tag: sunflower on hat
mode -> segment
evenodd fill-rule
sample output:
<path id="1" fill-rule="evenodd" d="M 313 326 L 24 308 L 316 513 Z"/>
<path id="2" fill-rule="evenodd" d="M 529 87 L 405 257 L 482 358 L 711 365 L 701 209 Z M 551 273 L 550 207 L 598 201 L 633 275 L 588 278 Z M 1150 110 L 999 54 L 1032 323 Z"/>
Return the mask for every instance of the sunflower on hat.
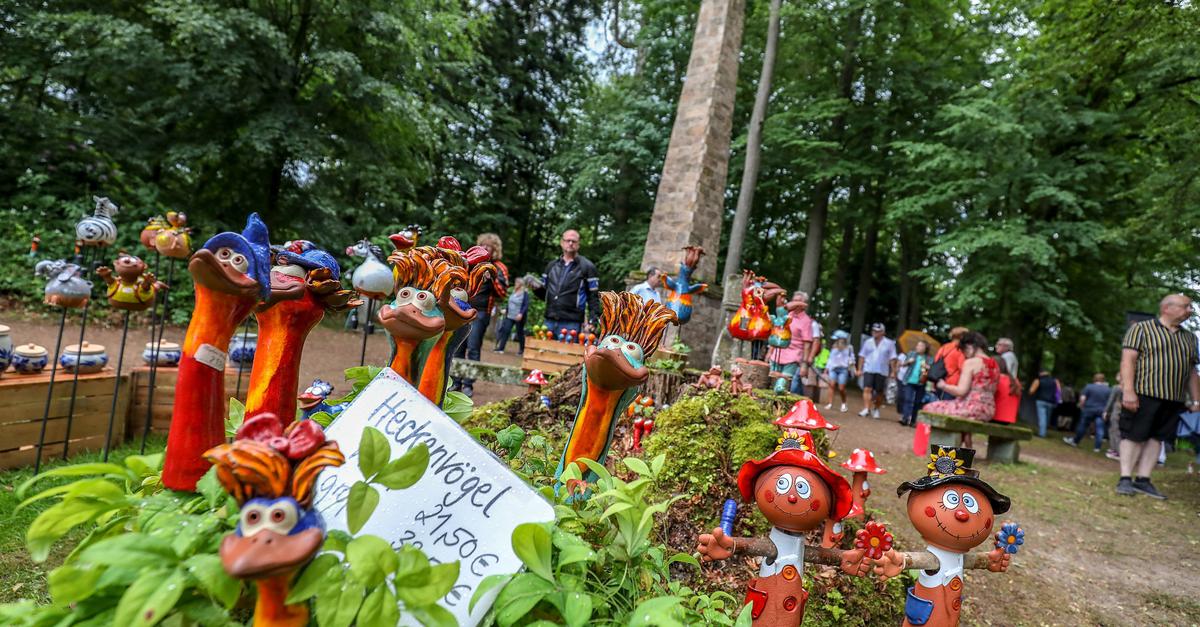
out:
<path id="1" fill-rule="evenodd" d="M 936 451 L 929 453 L 930 461 L 927 465 L 930 477 L 939 477 L 955 475 L 962 475 L 966 474 L 964 467 L 965 459 L 958 457 L 958 449 L 952 448 L 949 450 L 939 446 Z"/>

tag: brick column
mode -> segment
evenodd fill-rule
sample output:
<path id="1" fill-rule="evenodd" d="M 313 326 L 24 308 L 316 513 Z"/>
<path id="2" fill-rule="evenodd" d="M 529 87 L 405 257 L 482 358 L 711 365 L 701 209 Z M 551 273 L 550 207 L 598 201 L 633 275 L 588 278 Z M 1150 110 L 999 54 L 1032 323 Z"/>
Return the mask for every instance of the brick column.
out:
<path id="1" fill-rule="evenodd" d="M 682 330 L 683 339 L 693 348 L 691 365 L 707 366 L 722 314 L 720 306 L 721 288 L 717 275 L 724 208 L 724 196 L 730 151 L 732 119 L 744 18 L 744 0 L 702 0 L 691 54 L 666 157 L 641 266 L 643 271 L 654 265 L 673 274 L 683 258 L 683 246 L 701 245 L 708 253 L 702 259 L 695 276 L 710 283 L 709 297 L 697 298 L 695 316 Z"/>

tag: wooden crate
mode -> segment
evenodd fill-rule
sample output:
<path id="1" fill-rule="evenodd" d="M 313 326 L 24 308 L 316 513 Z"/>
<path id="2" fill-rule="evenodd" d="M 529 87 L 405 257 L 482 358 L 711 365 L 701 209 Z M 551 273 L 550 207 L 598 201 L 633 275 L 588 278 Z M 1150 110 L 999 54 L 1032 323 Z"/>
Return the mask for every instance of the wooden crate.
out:
<path id="1" fill-rule="evenodd" d="M 582 362 L 585 348 L 583 344 L 526 338 L 521 368 L 526 371 L 538 368 L 545 373 L 558 373 Z"/>
<path id="2" fill-rule="evenodd" d="M 56 374 L 46 425 L 46 433 L 42 460 L 63 456 L 65 447 L 69 455 L 84 450 L 96 450 L 104 447 L 114 390 L 119 383 L 114 369 L 106 368 L 99 373 L 79 375 L 70 433 L 70 442 L 66 442 L 67 426 L 74 375 L 59 370 Z M 19 375 L 9 371 L 0 381 L 0 397 L 5 401 L 0 412 L 0 468 L 11 468 L 33 464 L 37 456 L 37 443 L 41 432 L 50 378 L 50 371 L 32 375 Z M 125 419 L 129 402 L 129 374 L 120 377 L 112 438 L 113 445 L 123 441 L 125 436 Z"/>
<path id="3" fill-rule="evenodd" d="M 169 430 L 175 399 L 175 390 L 178 379 L 178 367 L 158 367 L 155 376 L 155 390 L 151 415 L 151 431 L 157 433 L 165 433 Z M 133 395 L 128 414 L 128 432 L 132 435 L 140 437 L 145 428 L 149 396 L 150 367 L 141 366 L 133 369 Z M 225 371 L 226 395 L 233 398 L 238 388 L 238 369 L 228 367 Z M 245 402 L 250 375 L 250 368 L 246 367 L 242 374 L 240 394 L 236 395 L 239 400 Z"/>

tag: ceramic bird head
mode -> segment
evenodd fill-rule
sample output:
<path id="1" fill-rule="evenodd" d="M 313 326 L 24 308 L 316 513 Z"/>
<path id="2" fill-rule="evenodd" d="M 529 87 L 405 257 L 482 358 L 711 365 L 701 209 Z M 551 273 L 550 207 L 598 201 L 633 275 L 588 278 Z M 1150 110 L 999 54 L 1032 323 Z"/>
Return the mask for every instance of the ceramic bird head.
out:
<path id="1" fill-rule="evenodd" d="M 646 358 L 656 350 L 668 323 L 677 320 L 674 312 L 660 303 L 645 300 L 631 293 L 602 292 L 600 296 L 602 309 L 598 335 L 600 339 L 597 345 L 586 347 L 584 362 L 589 381 L 606 389 L 617 390 L 627 389 L 645 383 L 650 373 L 644 364 Z"/>
<path id="2" fill-rule="evenodd" d="M 253 213 L 248 217 L 246 226 L 242 233 L 226 232 L 219 233 L 211 238 L 193 256 L 187 267 L 198 283 L 210 289 L 237 295 L 256 296 L 262 300 L 270 296 L 271 253 L 267 228 L 257 213 Z"/>

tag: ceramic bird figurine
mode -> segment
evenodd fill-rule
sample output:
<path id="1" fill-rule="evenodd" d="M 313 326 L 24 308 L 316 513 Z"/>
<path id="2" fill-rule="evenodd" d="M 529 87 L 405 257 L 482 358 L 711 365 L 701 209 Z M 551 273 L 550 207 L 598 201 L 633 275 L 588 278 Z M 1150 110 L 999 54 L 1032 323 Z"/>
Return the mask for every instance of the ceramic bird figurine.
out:
<path id="1" fill-rule="evenodd" d="M 403 252 L 407 252 L 415 248 L 417 245 L 419 237 L 422 231 L 420 225 L 408 225 L 406 228 L 398 233 L 389 236 L 389 241 L 391 241 L 396 251 Z"/>
<path id="2" fill-rule="evenodd" d="M 317 554 L 326 538 L 323 518 L 312 506 L 316 481 L 323 468 L 341 466 L 346 460 L 335 442 L 325 440 L 324 432 L 312 421 L 295 422 L 287 430 L 274 415 L 263 414 L 246 420 L 233 443 L 220 445 L 205 452 L 204 457 L 216 467 L 218 480 L 241 507 L 236 531 L 223 539 L 219 551 L 222 567 L 231 577 L 254 581 L 258 590 L 253 621 L 255 627 L 299 627 L 308 624 L 309 613 L 306 602 L 288 605 L 286 601 L 295 574 Z"/>
<path id="3" fill-rule="evenodd" d="M 364 260 L 351 274 L 351 284 L 359 293 L 368 298 L 379 300 L 387 299 L 394 291 L 394 280 L 393 271 L 384 262 L 385 257 L 381 248 L 371 243 L 368 239 L 364 238 L 352 246 L 346 248 L 345 252 L 346 256 L 363 258 Z"/>
<path id="4" fill-rule="evenodd" d="M 394 253 L 388 260 L 394 264 L 396 292 L 392 302 L 381 307 L 376 317 L 391 337 L 393 344 L 393 353 L 389 367 L 412 385 L 419 383 L 418 349 L 423 342 L 437 338 L 445 329 L 446 319 L 438 305 L 437 295 L 452 278 L 449 263 L 439 259 L 431 261 L 427 256 L 407 253 Z"/>
<path id="5" fill-rule="evenodd" d="M 121 252 L 113 263 L 113 269 L 106 267 L 97 268 L 96 273 L 106 282 L 108 301 L 113 308 L 129 311 L 142 311 L 153 305 L 158 291 L 167 287 L 164 283 L 157 281 L 153 273 L 148 272 L 145 262 L 138 257 Z"/>
<path id="6" fill-rule="evenodd" d="M 740 306 L 732 317 L 727 327 L 730 336 L 738 340 L 751 342 L 751 359 L 761 359 L 765 342 L 771 334 L 772 322 L 765 303 L 774 301 L 784 290 L 774 283 L 767 282 L 765 278 L 758 276 L 746 269 L 743 273 L 743 288 Z"/>
<path id="7" fill-rule="evenodd" d="M 44 300 L 46 304 L 69 308 L 76 308 L 83 307 L 91 297 L 92 283 L 83 278 L 83 271 L 78 265 L 62 260 L 44 260 L 36 263 L 34 272 L 35 276 L 49 279 L 44 289 Z"/>
<path id="8" fill-rule="evenodd" d="M 106 197 L 93 196 L 95 207 L 93 215 L 84 217 L 76 225 L 76 239 L 84 247 L 98 246 L 109 246 L 115 242 L 117 233 L 112 217 L 118 213 L 119 207 Z"/>
<path id="9" fill-rule="evenodd" d="M 296 418 L 300 365 L 307 336 L 328 312 L 343 311 L 359 304 L 353 291 L 342 289 L 339 265 L 332 255 L 306 240 L 296 240 L 275 253 L 275 261 L 270 273 L 270 295 L 257 309 L 258 334 L 245 405 L 247 415 L 269 411 L 287 422 Z"/>
<path id="10" fill-rule="evenodd" d="M 311 385 L 297 396 L 301 413 L 303 419 L 310 419 L 315 413 L 323 412 L 335 416 L 345 409 L 349 403 L 339 403 L 331 405 L 326 401 L 334 390 L 334 385 L 316 377 Z"/>
<path id="11" fill-rule="evenodd" d="M 252 212 L 242 233 L 225 232 L 215 235 L 193 254 L 187 266 L 195 285 L 195 304 L 186 334 L 179 368 L 172 420 L 163 467 L 163 484 L 170 489 L 191 491 L 210 465 L 201 457 L 205 451 L 225 441 L 226 395 L 224 370 L 230 340 L 239 325 L 253 310 L 258 303 L 271 295 L 271 253 L 267 228 L 256 212 Z"/>
<path id="12" fill-rule="evenodd" d="M 876 560 L 875 572 L 881 580 L 896 576 L 904 569 L 918 570 L 916 585 L 907 589 L 904 626 L 954 627 L 959 624 L 965 568 L 985 569 L 994 572 L 1004 572 L 1010 564 L 1011 556 L 1024 539 L 1024 532 L 1015 523 L 1006 523 L 995 541 L 995 548 L 986 553 L 968 554 L 972 549 L 990 540 L 995 518 L 1009 510 L 1010 500 L 978 477 L 978 472 L 971 467 L 975 450 L 932 445 L 927 476 L 900 484 L 897 495 L 909 494 L 907 508 L 909 520 L 927 544 L 926 552 L 907 553 L 889 550 Z"/>
<path id="13" fill-rule="evenodd" d="M 841 520 L 849 512 L 852 502 L 850 486 L 844 478 L 825 464 L 817 454 L 810 434 L 803 431 L 787 432 L 779 449 L 765 458 L 745 462 L 738 473 L 738 489 L 745 503 L 754 503 L 772 528 L 767 538 L 732 537 L 721 526 L 699 536 L 698 551 L 705 562 L 729 559 L 735 552 L 764 558 L 759 569 L 759 576 L 748 583 L 746 600 L 751 606 L 752 624 L 758 627 L 795 627 L 801 624 L 808 594 L 803 585 L 803 564 L 817 548 L 805 546 L 805 534 L 820 527 L 828 520 Z M 843 572 L 856 576 L 867 575 L 872 565 L 863 549 L 847 551 L 826 550 L 836 557 Z"/>
<path id="14" fill-rule="evenodd" d="M 708 285 L 704 283 L 692 283 L 692 275 L 705 252 L 703 248 L 698 246 L 685 246 L 685 258 L 680 264 L 678 274 L 673 277 L 668 276 L 665 280 L 667 305 L 676 315 L 680 325 L 687 323 L 691 318 L 693 311 L 693 295 L 702 293 L 707 289 Z"/>
<path id="15" fill-rule="evenodd" d="M 587 346 L 584 351 L 583 372 L 584 384 L 578 408 L 555 475 L 559 477 L 567 465 L 583 458 L 591 459 L 603 464 L 610 446 L 617 420 L 649 377 L 649 371 L 643 363 L 656 350 L 667 325 L 675 320 L 675 313 L 665 306 L 627 292 L 602 292 L 600 296 L 602 310 L 599 323 L 598 344 Z M 594 473 L 582 467 L 586 481 L 594 481 Z"/>

